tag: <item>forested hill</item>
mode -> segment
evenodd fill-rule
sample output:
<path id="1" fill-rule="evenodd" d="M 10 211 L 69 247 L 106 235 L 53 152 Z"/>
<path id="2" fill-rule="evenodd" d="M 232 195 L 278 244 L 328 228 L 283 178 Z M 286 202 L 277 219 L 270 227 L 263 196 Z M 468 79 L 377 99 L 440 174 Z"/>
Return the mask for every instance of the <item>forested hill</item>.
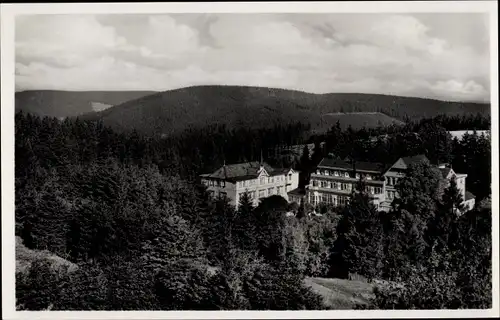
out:
<path id="1" fill-rule="evenodd" d="M 154 91 L 69 91 L 47 90 L 30 90 L 28 91 L 16 92 L 15 97 L 15 107 L 16 111 L 23 111 L 43 116 L 48 116 L 60 118 L 76 116 L 90 112 L 99 111 L 111 106 L 152 94 Z"/>
<path id="2" fill-rule="evenodd" d="M 86 119 L 102 119 L 104 123 L 118 129 L 127 129 L 134 128 L 140 131 L 159 134 L 167 134 L 191 127 L 198 127 L 210 124 L 226 124 L 229 128 L 240 127 L 257 128 L 268 127 L 277 123 L 301 122 L 311 124 L 312 129 L 323 129 L 331 127 L 332 123 L 324 116 L 329 113 L 376 112 L 371 117 L 380 117 L 380 112 L 403 121 L 408 117 L 415 120 L 442 114 L 452 115 L 478 113 L 490 115 L 490 104 L 448 102 L 428 99 L 385 95 L 340 93 L 322 94 L 313 94 L 304 92 L 272 88 L 232 86 L 195 86 L 157 93 L 126 102 L 103 111 L 87 115 Z M 365 125 L 367 115 L 365 113 L 360 119 L 360 126 Z M 387 126 L 386 119 L 371 121 Z"/>

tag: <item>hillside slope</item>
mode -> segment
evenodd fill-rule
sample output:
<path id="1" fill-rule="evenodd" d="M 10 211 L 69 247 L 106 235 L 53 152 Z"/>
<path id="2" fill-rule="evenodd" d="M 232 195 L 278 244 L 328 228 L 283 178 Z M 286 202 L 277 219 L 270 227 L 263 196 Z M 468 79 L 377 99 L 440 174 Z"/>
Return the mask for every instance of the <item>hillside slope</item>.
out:
<path id="1" fill-rule="evenodd" d="M 152 91 L 69 91 L 45 90 L 32 90 L 28 91 L 16 92 L 15 97 L 15 110 L 28 112 L 43 116 L 48 116 L 60 118 L 76 116 L 90 112 L 99 111 L 103 110 L 108 107 L 155 93 Z"/>
<path id="2" fill-rule="evenodd" d="M 447 102 L 427 99 L 367 94 L 314 94 L 290 90 L 259 87 L 224 86 L 196 86 L 158 93 L 132 100 L 97 113 L 84 116 L 88 119 L 102 119 L 104 123 L 119 129 L 129 129 L 133 128 L 150 133 L 166 134 L 182 130 L 189 127 L 198 127 L 215 123 L 224 124 L 230 127 L 250 127 L 255 128 L 266 127 L 276 123 L 286 123 L 299 121 L 311 124 L 314 130 L 331 127 L 331 121 L 325 121 L 324 114 L 340 112 L 346 113 L 357 112 L 380 112 L 400 120 L 407 116 L 414 118 L 428 117 L 443 113 L 454 114 L 475 113 L 479 112 L 489 114 L 490 110 L 489 104 Z"/>
<path id="3" fill-rule="evenodd" d="M 368 282 L 357 280 L 350 280 L 330 278 L 315 278 L 307 277 L 305 282 L 313 291 L 322 296 L 325 304 L 328 308 L 337 310 L 354 309 L 355 306 L 360 304 L 364 305 L 368 304 L 370 299 L 374 297 L 373 290 L 376 285 L 367 283 Z"/>
<path id="4" fill-rule="evenodd" d="M 343 130 L 350 126 L 354 129 L 361 129 L 362 127 L 369 128 L 381 126 L 398 125 L 404 125 L 404 122 L 395 118 L 389 116 L 383 113 L 377 112 L 364 112 L 342 113 L 328 113 L 323 116 L 323 121 L 330 127 L 336 124 L 337 120 L 340 124 Z"/>
<path id="5" fill-rule="evenodd" d="M 54 269 L 58 269 L 62 267 L 68 267 L 68 271 L 74 271 L 78 268 L 77 265 L 54 254 L 48 251 L 33 250 L 26 247 L 20 237 L 16 236 L 15 242 L 16 262 L 16 273 L 21 272 L 25 272 L 29 267 L 35 260 L 42 260 L 49 261 Z"/>

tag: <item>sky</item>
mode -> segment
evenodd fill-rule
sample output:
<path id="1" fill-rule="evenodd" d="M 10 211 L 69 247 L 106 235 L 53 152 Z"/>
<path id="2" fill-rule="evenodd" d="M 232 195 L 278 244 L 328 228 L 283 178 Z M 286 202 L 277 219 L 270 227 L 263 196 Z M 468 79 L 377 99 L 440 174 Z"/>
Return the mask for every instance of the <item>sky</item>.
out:
<path id="1" fill-rule="evenodd" d="M 233 13 L 229 14 L 191 14 L 129 14 L 97 15 L 28 15 L 16 17 L 15 39 L 16 73 L 16 90 L 50 89 L 57 90 L 169 90 L 187 86 L 212 84 L 261 86 L 291 89 L 315 93 L 346 92 L 389 94 L 432 98 L 456 101 L 490 101 L 490 41 L 488 15 L 479 13 L 370 14 L 274 14 Z"/>

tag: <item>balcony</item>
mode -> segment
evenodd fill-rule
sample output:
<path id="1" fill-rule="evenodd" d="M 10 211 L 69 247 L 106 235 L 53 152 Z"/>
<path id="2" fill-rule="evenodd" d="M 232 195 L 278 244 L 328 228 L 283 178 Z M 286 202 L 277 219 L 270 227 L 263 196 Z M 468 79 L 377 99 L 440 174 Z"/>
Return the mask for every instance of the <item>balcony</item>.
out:
<path id="1" fill-rule="evenodd" d="M 340 176 L 325 175 L 321 175 L 314 173 L 311 174 L 311 179 L 334 181 L 344 182 L 357 183 L 359 180 L 359 178 Z M 365 183 L 369 185 L 372 184 L 379 185 L 383 185 L 385 180 L 381 179 L 383 180 L 378 179 L 378 180 L 373 179 L 371 180 L 365 180 Z"/>

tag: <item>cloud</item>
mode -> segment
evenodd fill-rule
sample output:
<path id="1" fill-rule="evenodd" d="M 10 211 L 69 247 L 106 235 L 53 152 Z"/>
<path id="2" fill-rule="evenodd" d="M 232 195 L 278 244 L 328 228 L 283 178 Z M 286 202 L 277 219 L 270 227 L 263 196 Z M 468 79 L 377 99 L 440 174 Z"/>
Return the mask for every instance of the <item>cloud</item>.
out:
<path id="1" fill-rule="evenodd" d="M 24 16 L 16 19 L 16 87 L 25 89 L 120 90 L 165 90 L 197 84 L 222 84 L 268 86 L 295 89 L 318 93 L 335 92 L 359 92 L 410 95 L 451 100 L 489 100 L 489 43 L 475 39 L 472 32 L 466 33 L 460 39 L 444 21 L 458 22 L 463 30 L 468 26 L 482 32 L 484 16 L 470 15 L 468 20 L 458 19 L 452 14 L 433 15 L 332 14 L 158 14 L 154 15 L 90 15 Z"/>

